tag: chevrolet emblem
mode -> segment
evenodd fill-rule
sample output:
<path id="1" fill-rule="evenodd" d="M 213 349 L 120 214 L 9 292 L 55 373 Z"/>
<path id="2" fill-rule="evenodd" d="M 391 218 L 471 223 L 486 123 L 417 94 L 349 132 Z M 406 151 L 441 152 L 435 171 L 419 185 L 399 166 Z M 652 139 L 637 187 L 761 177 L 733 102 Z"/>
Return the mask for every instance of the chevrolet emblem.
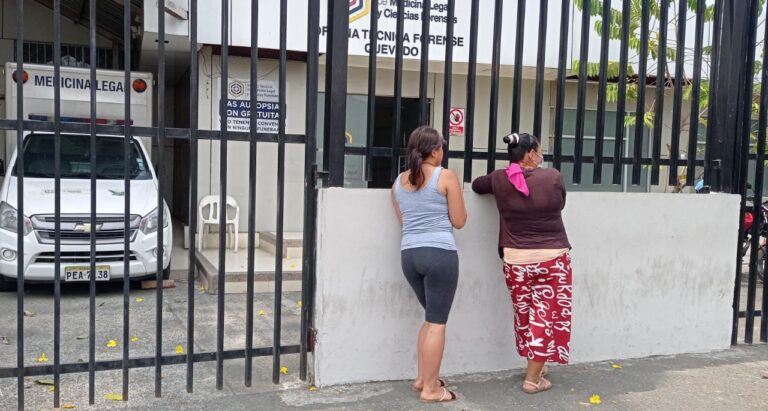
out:
<path id="1" fill-rule="evenodd" d="M 80 231 L 86 233 L 90 233 L 92 230 L 92 225 L 89 223 L 86 223 L 78 225 L 74 228 L 78 231 Z"/>

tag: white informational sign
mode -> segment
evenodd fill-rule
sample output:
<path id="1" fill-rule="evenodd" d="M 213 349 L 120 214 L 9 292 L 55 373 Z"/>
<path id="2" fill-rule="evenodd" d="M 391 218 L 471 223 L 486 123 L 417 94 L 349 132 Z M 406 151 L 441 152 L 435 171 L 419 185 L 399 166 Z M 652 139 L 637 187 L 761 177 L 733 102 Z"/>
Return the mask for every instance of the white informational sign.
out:
<path id="1" fill-rule="evenodd" d="M 463 136 L 465 132 L 465 108 L 451 108 L 449 115 L 449 132 L 451 136 Z"/>
<path id="2" fill-rule="evenodd" d="M 250 132 L 252 106 L 251 108 L 250 80 L 230 79 L 227 94 L 227 131 L 242 132 Z M 266 80 L 259 80 L 258 84 L 256 109 L 257 121 L 257 132 L 262 133 L 269 133 L 274 134 L 278 133 L 280 115 L 278 91 L 275 82 Z"/>

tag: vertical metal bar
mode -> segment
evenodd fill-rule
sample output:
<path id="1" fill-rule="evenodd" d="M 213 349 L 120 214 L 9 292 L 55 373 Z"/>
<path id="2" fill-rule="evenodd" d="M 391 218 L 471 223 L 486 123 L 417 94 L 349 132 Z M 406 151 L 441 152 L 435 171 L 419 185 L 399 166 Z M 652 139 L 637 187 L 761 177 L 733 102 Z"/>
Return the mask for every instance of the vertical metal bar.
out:
<path id="1" fill-rule="evenodd" d="M 608 52 L 611 16 L 611 0 L 603 0 L 602 19 L 601 48 L 599 68 L 599 79 L 595 141 L 595 147 L 594 154 L 595 160 L 593 174 L 593 184 L 602 184 L 602 179 L 603 157 L 605 133 L 606 90 L 607 86 L 608 66 Z"/>
<path id="2" fill-rule="evenodd" d="M 189 153 L 190 169 L 189 184 L 190 188 L 189 209 L 189 238 L 187 288 L 187 341 L 186 346 L 187 350 L 186 367 L 186 389 L 188 393 L 193 393 L 194 360 L 195 296 L 195 268 L 197 264 L 196 251 L 196 234 L 198 227 L 198 211 L 197 207 L 198 195 L 198 123 L 199 75 L 197 41 L 198 25 L 198 0 L 190 0 L 190 121 L 190 131 Z"/>
<path id="3" fill-rule="evenodd" d="M 465 113 L 465 122 L 466 126 L 465 135 L 464 164 L 464 174 L 463 179 L 465 183 L 469 183 L 472 178 L 472 164 L 474 155 L 474 118 L 477 69 L 477 52 L 478 30 L 479 8 L 479 0 L 472 0 L 470 23 L 470 36 L 469 63 L 467 83 L 467 105 Z"/>
<path id="4" fill-rule="evenodd" d="M 581 184 L 584 131 L 584 122 L 586 103 L 586 91 L 589 44 L 590 18 L 591 0 L 584 0 L 583 3 L 581 29 L 581 37 L 578 80 L 578 94 L 575 139 L 574 159 L 573 170 L 573 184 Z"/>
<path id="5" fill-rule="evenodd" d="M 132 90 L 131 83 L 131 6 L 130 2 L 124 2 L 123 29 L 124 75 L 124 139 L 123 143 L 124 153 L 124 216 L 123 259 L 123 280 L 122 284 L 123 298 L 123 322 L 122 355 L 122 396 L 124 401 L 128 401 L 129 395 L 129 351 L 130 329 L 130 261 L 131 225 L 131 173 L 130 162 L 132 146 L 131 125 L 131 94 Z"/>
<path id="6" fill-rule="evenodd" d="M 60 84 L 61 74 L 61 0 L 54 0 L 53 23 L 54 48 L 53 52 L 54 70 L 54 188 L 54 271 L 54 394 L 54 408 L 60 408 L 61 397 L 60 370 L 61 360 L 60 356 L 61 340 L 61 264 L 60 260 L 61 252 L 61 224 L 60 220 L 61 210 L 61 139 L 60 130 L 61 106 L 61 88 Z"/>
<path id="7" fill-rule="evenodd" d="M 520 131 L 520 106 L 522 91 L 522 74 L 524 41 L 525 31 L 524 31 L 526 0 L 518 0 L 516 27 L 514 74 L 513 82 L 514 84 L 512 111 L 512 120 L 511 129 L 514 133 Z M 495 152 L 490 155 L 495 156 Z"/>
<path id="8" fill-rule="evenodd" d="M 715 0 L 715 6 L 713 26 L 712 48 L 711 65 L 709 87 L 709 95 L 707 113 L 706 143 L 705 147 L 705 181 L 716 191 L 720 191 L 721 185 L 720 165 L 714 162 L 713 149 L 715 138 L 712 125 L 712 119 L 716 118 L 717 102 L 716 96 L 718 92 L 717 88 L 719 83 L 719 66 L 718 62 L 720 53 L 720 48 L 719 44 L 721 36 L 722 14 L 722 0 Z"/>
<path id="9" fill-rule="evenodd" d="M 687 11 L 688 6 L 687 2 L 680 1 L 678 5 L 677 32 L 677 38 L 674 88 L 672 130 L 670 156 L 669 179 L 668 183 L 673 186 L 679 184 L 678 173 L 678 164 L 680 153 L 680 143 L 683 84 L 685 81 L 684 66 Z M 692 123 L 696 118 L 691 118 Z"/>
<path id="10" fill-rule="evenodd" d="M 501 42 L 501 34 L 503 18 L 503 0 L 495 0 L 494 17 L 492 52 L 491 83 L 489 110 L 488 139 L 488 156 L 486 172 L 489 174 L 495 170 L 495 159 L 497 132 L 497 123 L 499 90 L 500 54 Z"/>
<path id="11" fill-rule="evenodd" d="M 622 160 L 624 151 L 626 134 L 625 129 L 627 82 L 628 52 L 630 24 L 631 4 L 631 0 L 623 0 L 622 13 L 622 23 L 620 53 L 620 71 L 618 87 L 619 93 L 617 103 L 616 126 L 616 139 L 614 149 L 613 176 L 612 184 L 617 185 L 622 184 L 622 175 L 624 167 Z"/>
<path id="12" fill-rule="evenodd" d="M 304 219 L 302 265 L 302 295 L 300 349 L 300 379 L 306 382 L 308 369 L 309 335 L 311 331 L 313 300 L 314 268 L 317 197 L 316 180 L 316 131 L 317 127 L 319 39 L 317 34 L 319 26 L 319 1 L 312 1 L 308 3 L 307 50 L 307 79 L 305 119 L 306 137 L 304 167 L 305 176 L 304 197 Z M 373 2 L 372 20 L 376 20 L 378 6 L 377 2 Z M 372 141 L 372 130 L 369 129 L 369 145 Z M 375 71 L 372 79 L 375 83 Z M 375 29 L 370 33 L 376 33 Z M 369 101 L 373 96 L 369 95 Z M 375 66 L 375 55 L 373 59 Z"/>
<path id="13" fill-rule="evenodd" d="M 16 19 L 17 23 L 16 32 L 16 90 L 17 94 L 16 107 L 16 118 L 17 122 L 16 135 L 16 147 L 17 153 L 23 153 L 17 157 L 16 166 L 18 187 L 17 194 L 17 255 L 20 262 L 24 261 L 24 188 L 23 123 L 24 116 L 23 103 L 23 75 L 24 69 L 22 48 L 24 43 L 23 35 L 24 31 L 24 0 L 16 0 Z M 24 264 L 17 262 L 17 367 L 19 371 L 17 379 L 17 392 L 18 408 L 23 411 L 25 402 L 25 395 L 24 376 L 25 372 L 24 359 Z"/>
<path id="14" fill-rule="evenodd" d="M 95 257 L 96 253 L 96 229 L 90 230 L 89 300 L 90 304 L 89 309 L 89 404 L 93 405 L 95 401 L 95 353 L 96 321 L 95 317 L 96 305 L 95 299 L 96 287 Z M 97 186 L 95 170 L 97 144 L 96 131 L 97 91 L 95 87 L 90 87 L 90 143 L 89 147 L 90 157 L 90 224 L 92 228 L 96 227 L 97 202 L 96 195 Z M 97 80 L 96 69 L 96 0 L 89 0 L 90 59 L 90 83 L 95 85 Z"/>
<path id="15" fill-rule="evenodd" d="M 378 44 L 378 9 L 379 5 L 377 1 L 372 1 L 371 6 L 369 32 L 369 38 L 370 48 L 369 52 L 368 83 L 368 108 L 365 156 L 365 163 L 366 167 L 365 172 L 365 181 L 371 181 L 372 167 L 372 157 L 370 153 L 370 149 L 374 143 L 376 104 L 377 50 Z M 310 3 L 310 12 L 314 11 L 314 4 Z M 308 46 L 313 44 L 313 40 L 308 39 Z M 317 99 L 317 96 L 309 96 L 307 97 Z M 310 129 L 309 123 L 307 123 L 307 129 Z M 305 163 L 305 167 L 310 166 L 309 164 Z M 314 22 L 310 21 L 310 25 Z M 308 100 L 307 105 L 310 104 Z"/>
<path id="16" fill-rule="evenodd" d="M 429 44 L 430 22 L 431 0 L 422 0 L 422 22 L 420 59 L 420 73 L 419 96 L 419 125 L 427 125 L 429 122 L 429 116 L 428 109 L 429 107 L 427 94 L 429 71 Z"/>
<path id="17" fill-rule="evenodd" d="M 686 184 L 693 187 L 695 181 L 697 150 L 699 122 L 700 115 L 701 73 L 703 54 L 702 49 L 704 29 L 703 20 L 707 5 L 703 2 L 697 2 L 695 30 L 694 61 L 690 119 L 687 163 Z"/>
<path id="18" fill-rule="evenodd" d="M 548 7 L 549 0 L 540 0 L 539 21 L 539 28 L 537 45 L 538 45 L 537 57 L 535 95 L 533 130 L 535 136 L 542 140 L 541 132 L 542 120 L 542 113 L 544 105 L 544 74 L 546 55 Z"/>
<path id="19" fill-rule="evenodd" d="M 328 0 L 328 31 L 326 53 L 326 69 L 324 131 L 324 166 L 328 171 L 328 186 L 335 187 L 343 186 L 344 178 L 344 136 L 346 124 L 347 63 L 348 59 L 348 34 L 349 22 L 348 15 L 349 5 L 346 0 Z M 393 150 L 393 161 L 392 172 L 395 172 L 397 155 Z M 393 140 L 393 148 L 397 146 L 397 141 Z"/>
<path id="20" fill-rule="evenodd" d="M 227 213 L 227 152 L 228 135 L 227 114 L 228 84 L 229 4 L 229 0 L 221 0 L 222 9 L 221 20 L 221 68 L 219 109 L 220 125 L 220 157 L 219 206 L 217 212 L 219 213 L 218 258 L 217 305 L 217 330 L 216 353 L 216 390 L 223 390 L 224 334 L 226 257 Z"/>
<path id="21" fill-rule="evenodd" d="M 641 181 L 642 166 L 641 161 L 643 154 L 645 119 L 646 86 L 647 72 L 650 14 L 649 0 L 642 0 L 641 10 L 640 39 L 640 50 L 638 68 L 637 95 L 634 154 L 633 158 L 632 181 L 632 185 L 639 185 Z"/>
<path id="22" fill-rule="evenodd" d="M 562 161 L 562 146 L 565 98 L 566 70 L 570 32 L 569 34 L 570 12 L 570 0 L 562 0 L 561 11 L 560 43 L 558 63 L 557 90 L 555 117 L 554 149 L 553 158 L 553 167 L 560 170 Z"/>
<path id="23" fill-rule="evenodd" d="M 394 84 L 393 117 L 392 144 L 391 181 L 394 181 L 400 170 L 399 164 L 400 142 L 402 135 L 402 88 L 403 66 L 404 42 L 404 2 L 401 0 L 397 2 L 396 42 Z"/>
<path id="24" fill-rule="evenodd" d="M 443 120 L 442 129 L 443 135 L 446 141 L 445 151 L 450 150 L 450 120 L 452 101 L 453 47 L 455 8 L 455 0 L 448 0 L 447 4 L 448 10 L 447 10 L 446 33 L 447 43 L 445 47 L 444 73 L 443 110 Z M 445 155 L 442 162 L 443 167 L 448 167 L 448 156 Z"/>
<path id="25" fill-rule="evenodd" d="M 660 163 L 663 127 L 663 116 L 664 96 L 666 80 L 667 57 L 666 59 L 668 24 L 668 18 L 669 0 L 659 0 L 660 11 L 659 26 L 659 39 L 657 55 L 656 92 L 654 121 L 652 154 L 651 177 L 651 185 L 659 185 Z"/>
<path id="26" fill-rule="evenodd" d="M 757 280 L 757 269 L 760 240 L 760 228 L 762 221 L 761 210 L 765 161 L 765 140 L 758 137 L 757 148 L 757 160 L 755 170 L 755 179 L 753 189 L 753 206 L 754 220 L 751 233 L 751 249 L 749 265 L 745 333 L 745 341 L 748 345 L 753 343 L 754 333 Z M 750 150 L 754 77 L 755 46 L 757 19 L 759 12 L 758 0 L 752 0 L 749 15 L 749 26 L 747 46 L 747 60 L 743 98 L 744 110 L 741 128 L 743 135 L 743 144 L 741 148 L 742 164 L 741 183 L 746 187 L 748 170 L 748 154 Z M 764 137 L 765 129 L 759 131 Z M 761 102 L 764 93 L 761 89 Z M 764 111 L 762 106 L 760 112 Z"/>
<path id="27" fill-rule="evenodd" d="M 248 203 L 248 250 L 247 254 L 246 327 L 246 342 L 244 380 L 245 386 L 250 387 L 252 383 L 252 360 L 254 311 L 254 297 L 255 255 L 256 241 L 255 237 L 257 166 L 258 111 L 256 109 L 258 105 L 258 14 L 259 4 L 258 0 L 251 0 L 251 11 L 250 78 L 250 117 L 249 166 Z"/>
<path id="28" fill-rule="evenodd" d="M 752 87 L 754 58 L 756 16 L 755 3 L 734 1 L 721 8 L 723 25 L 719 39 L 720 45 L 720 52 L 717 57 L 718 70 L 717 85 L 718 114 L 711 122 L 713 133 L 713 159 L 722 164 L 720 172 L 722 176 L 721 189 L 730 193 L 739 193 L 741 198 L 741 209 L 738 234 L 743 233 L 744 223 L 743 219 L 746 209 L 748 156 L 751 126 L 752 100 L 753 91 Z M 733 317 L 731 341 L 734 345 L 738 343 L 738 334 L 741 294 L 743 249 L 737 246 L 736 255 L 736 271 L 734 281 Z"/>
<path id="29" fill-rule="evenodd" d="M 165 219 L 164 184 L 165 177 L 164 173 L 165 107 L 166 96 L 165 49 L 165 0 L 158 0 L 158 7 L 158 101 L 157 117 L 158 121 L 157 138 L 157 175 L 158 183 L 157 206 L 158 226 L 157 235 L 156 294 L 156 326 L 155 349 L 155 397 L 160 398 L 162 394 L 162 329 L 163 293 L 163 271 L 165 259 L 164 240 L 164 228 L 166 223 Z"/>
<path id="30" fill-rule="evenodd" d="M 281 359 L 280 355 L 281 337 L 283 270 L 284 219 L 285 197 L 285 146 L 286 84 L 287 52 L 287 13 L 288 9 L 287 0 L 280 0 L 280 27 L 279 40 L 280 44 L 279 57 L 279 105 L 280 113 L 278 127 L 278 159 L 277 182 L 277 214 L 276 231 L 275 280 L 273 338 L 273 383 L 278 384 L 280 379 L 280 371 Z"/>

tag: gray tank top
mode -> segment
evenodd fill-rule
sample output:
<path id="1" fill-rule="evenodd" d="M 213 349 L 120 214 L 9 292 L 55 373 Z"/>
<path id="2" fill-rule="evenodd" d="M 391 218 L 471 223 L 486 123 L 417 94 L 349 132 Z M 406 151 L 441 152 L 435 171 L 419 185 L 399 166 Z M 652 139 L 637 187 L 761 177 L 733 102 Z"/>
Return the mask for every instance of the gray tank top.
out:
<path id="1" fill-rule="evenodd" d="M 403 221 L 402 228 L 401 250 L 422 247 L 432 247 L 450 250 L 457 250 L 453 233 L 453 227 L 449 219 L 447 197 L 438 191 L 438 180 L 443 168 L 438 166 L 433 172 L 427 184 L 417 191 L 411 192 L 404 189 L 401 182 L 402 174 L 398 176 L 395 185 L 395 196 L 401 212 Z"/>

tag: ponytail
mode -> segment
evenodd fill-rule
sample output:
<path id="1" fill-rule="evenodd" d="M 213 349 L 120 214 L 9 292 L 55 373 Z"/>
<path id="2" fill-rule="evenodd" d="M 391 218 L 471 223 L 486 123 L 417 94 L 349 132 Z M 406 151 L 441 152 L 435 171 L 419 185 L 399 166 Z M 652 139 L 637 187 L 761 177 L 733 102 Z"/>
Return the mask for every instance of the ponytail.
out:
<path id="1" fill-rule="evenodd" d="M 408 153 L 407 163 L 410 172 L 408 178 L 409 183 L 414 187 L 419 187 L 423 184 L 424 176 L 423 172 L 421 168 L 423 161 L 422 154 L 415 150 L 410 150 Z"/>

